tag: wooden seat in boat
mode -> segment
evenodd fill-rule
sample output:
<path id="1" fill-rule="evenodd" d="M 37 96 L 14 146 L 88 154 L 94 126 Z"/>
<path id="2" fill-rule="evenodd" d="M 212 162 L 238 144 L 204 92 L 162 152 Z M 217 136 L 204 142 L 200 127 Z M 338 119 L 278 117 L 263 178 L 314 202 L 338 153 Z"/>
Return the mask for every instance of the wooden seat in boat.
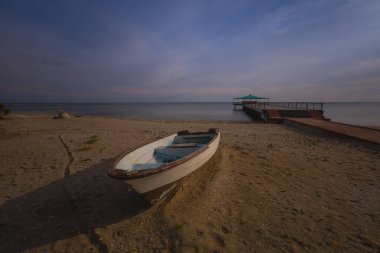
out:
<path id="1" fill-rule="evenodd" d="M 202 147 L 204 145 L 200 145 L 195 143 L 183 143 L 181 144 L 172 144 L 168 146 L 164 146 L 156 147 L 154 150 L 154 156 L 160 160 L 164 162 L 169 162 L 174 161 L 183 157 L 189 154 Z"/>
<path id="2" fill-rule="evenodd" d="M 172 144 L 166 147 L 169 148 L 182 148 L 191 147 L 195 147 L 199 144 L 197 143 L 180 143 L 176 144 Z"/>

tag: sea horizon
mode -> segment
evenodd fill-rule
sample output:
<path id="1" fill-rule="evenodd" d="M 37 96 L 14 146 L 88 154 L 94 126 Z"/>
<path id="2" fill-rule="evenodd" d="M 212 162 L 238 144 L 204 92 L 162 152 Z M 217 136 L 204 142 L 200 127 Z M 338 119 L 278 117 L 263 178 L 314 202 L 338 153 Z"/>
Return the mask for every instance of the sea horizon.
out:
<path id="1" fill-rule="evenodd" d="M 29 103 L 4 103 L 13 113 L 53 114 L 58 110 L 68 111 L 74 114 L 86 116 L 116 116 L 132 118 L 168 120 L 206 120 L 250 122 L 254 120 L 242 111 L 237 110 L 233 110 L 232 101 L 228 102 L 66 102 L 51 103 L 47 102 Z M 380 111 L 376 109 L 380 107 L 380 102 L 316 102 L 319 103 L 324 103 L 324 113 L 325 117 L 337 122 L 355 125 L 368 126 L 380 126 Z"/>
<path id="2" fill-rule="evenodd" d="M 141 101 L 119 102 L 1 102 L 6 105 L 15 104 L 119 104 L 140 103 L 232 103 L 232 99 L 229 101 Z M 306 102 L 313 103 L 380 103 L 380 101 L 317 101 L 289 100 L 279 100 L 273 101 L 269 100 L 269 102 L 297 102 L 302 103 Z"/>

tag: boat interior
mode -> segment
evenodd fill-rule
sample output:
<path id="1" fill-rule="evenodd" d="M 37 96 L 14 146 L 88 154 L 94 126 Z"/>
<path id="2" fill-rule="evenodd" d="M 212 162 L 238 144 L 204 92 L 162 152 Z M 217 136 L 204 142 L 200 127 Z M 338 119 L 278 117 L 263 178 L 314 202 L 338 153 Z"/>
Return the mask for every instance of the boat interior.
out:
<path id="1" fill-rule="evenodd" d="M 210 142 L 215 135 L 206 133 L 204 134 L 199 134 L 179 135 L 175 134 L 142 147 L 132 152 L 119 161 L 117 168 L 130 171 L 137 171 L 153 169 L 157 168 L 163 164 L 173 162 L 186 156 L 194 152 Z"/>
<path id="2" fill-rule="evenodd" d="M 167 163 L 172 162 L 192 153 L 205 145 L 212 139 L 213 135 L 194 135 L 196 136 L 188 135 L 189 136 L 176 136 L 171 144 L 167 146 L 160 146 L 155 148 L 153 155 L 157 161 L 158 159 L 163 163 Z"/>

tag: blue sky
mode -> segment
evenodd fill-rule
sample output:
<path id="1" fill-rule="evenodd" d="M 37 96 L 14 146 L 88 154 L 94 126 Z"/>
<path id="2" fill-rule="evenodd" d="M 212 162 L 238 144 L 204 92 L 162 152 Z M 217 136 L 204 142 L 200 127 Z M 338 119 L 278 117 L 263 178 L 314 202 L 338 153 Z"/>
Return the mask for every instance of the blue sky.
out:
<path id="1" fill-rule="evenodd" d="M 23 0 L 0 1 L 0 101 L 7 102 L 123 102 L 146 101 L 230 101 L 232 97 L 252 93 L 276 100 L 293 101 L 380 101 L 380 0 L 337 1 L 231 1 L 157 1 Z"/>

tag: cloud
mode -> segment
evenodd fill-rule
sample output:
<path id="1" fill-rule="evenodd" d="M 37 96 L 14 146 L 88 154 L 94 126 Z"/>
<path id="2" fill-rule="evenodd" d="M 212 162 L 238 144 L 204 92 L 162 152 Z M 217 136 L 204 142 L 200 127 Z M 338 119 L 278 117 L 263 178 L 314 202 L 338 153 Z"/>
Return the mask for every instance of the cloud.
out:
<path id="1" fill-rule="evenodd" d="M 366 5 L 359 1 L 332 2 L 328 1 L 290 3 L 277 2 L 255 3 L 250 1 L 186 2 L 169 1 L 161 4 L 133 4 L 125 2 L 117 6 L 109 3 L 97 2 L 90 6 L 77 2 L 60 3 L 59 8 L 51 5 L 0 8 L 0 65 L 0 99 L 11 102 L 20 98 L 35 101 L 48 97 L 58 97 L 62 101 L 129 101 L 135 99 L 162 101 L 179 99 L 189 101 L 228 100 L 235 96 L 251 93 L 283 100 L 379 100 L 380 64 L 380 36 L 378 32 L 380 5 L 379 1 L 368 1 Z"/>

